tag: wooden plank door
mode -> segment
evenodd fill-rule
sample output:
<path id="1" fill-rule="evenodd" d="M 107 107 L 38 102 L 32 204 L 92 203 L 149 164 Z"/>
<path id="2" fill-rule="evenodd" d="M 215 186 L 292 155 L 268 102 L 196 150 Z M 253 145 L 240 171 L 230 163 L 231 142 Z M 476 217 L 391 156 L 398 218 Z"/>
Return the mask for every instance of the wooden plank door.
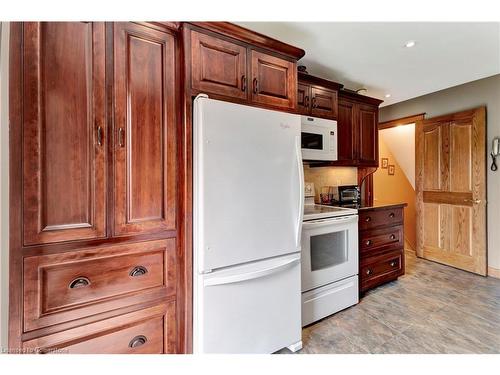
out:
<path id="1" fill-rule="evenodd" d="M 114 198 L 115 202 L 114 227 L 114 235 L 122 235 L 157 232 L 176 229 L 176 157 L 175 68 L 175 39 L 173 35 L 133 23 L 114 23 L 114 79 L 115 85 L 114 166 Z"/>
<path id="2" fill-rule="evenodd" d="M 106 152 L 105 85 L 105 38 L 104 23 L 72 22 L 28 22 L 23 24 L 23 122 L 22 146 L 23 150 L 23 243 L 28 245 L 105 237 Z"/>
<path id="3" fill-rule="evenodd" d="M 422 257 L 486 276 L 486 201 L 485 156 L 485 107 L 416 122 L 416 179 L 417 201 L 417 254 Z"/>

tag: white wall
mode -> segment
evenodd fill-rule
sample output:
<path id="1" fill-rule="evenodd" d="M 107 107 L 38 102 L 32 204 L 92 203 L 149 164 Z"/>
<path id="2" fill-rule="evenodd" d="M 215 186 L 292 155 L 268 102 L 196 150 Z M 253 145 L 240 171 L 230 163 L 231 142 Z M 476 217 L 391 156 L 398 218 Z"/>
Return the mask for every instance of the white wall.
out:
<path id="1" fill-rule="evenodd" d="M 379 137 L 383 139 L 387 147 L 397 160 L 400 166 L 414 190 L 415 188 L 415 124 L 410 124 L 406 125 L 385 129 L 379 131 Z"/>
<path id="2" fill-rule="evenodd" d="M 0 348 L 8 348 L 8 272 L 9 230 L 8 226 L 9 222 L 8 199 L 9 201 L 9 185 L 8 150 L 9 144 L 8 139 L 9 135 L 8 116 L 8 62 L 9 58 L 8 53 L 9 25 L 7 22 L 0 23 L 0 168 L 0 271 L 0 314 L 1 318 L 0 327 Z"/>
<path id="3" fill-rule="evenodd" d="M 488 162 L 487 177 L 487 193 L 488 247 L 488 266 L 500 270 L 500 231 L 498 227 L 500 223 L 500 171 L 494 172 L 489 169 L 491 158 L 489 154 L 493 137 L 500 136 L 500 75 L 495 75 L 490 77 L 460 85 L 402 102 L 381 108 L 379 114 L 379 120 L 382 122 L 426 112 L 426 118 L 457 112 L 485 105 L 487 109 L 487 158 Z"/>

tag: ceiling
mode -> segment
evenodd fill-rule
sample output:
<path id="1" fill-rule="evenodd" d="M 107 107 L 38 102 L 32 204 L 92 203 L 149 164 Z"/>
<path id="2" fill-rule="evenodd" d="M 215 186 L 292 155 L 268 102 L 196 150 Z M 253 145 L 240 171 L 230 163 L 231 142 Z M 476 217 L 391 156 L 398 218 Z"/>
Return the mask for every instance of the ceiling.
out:
<path id="1" fill-rule="evenodd" d="M 298 63 L 306 66 L 309 73 L 342 83 L 349 89 L 367 88 L 366 94 L 384 100 L 384 106 L 468 82 L 500 73 L 500 23 L 405 22 L 378 22 L 355 23 L 349 22 L 237 22 L 240 25 L 304 49 L 307 53 Z M 413 48 L 406 48 L 405 43 L 410 40 L 417 41 Z M 387 93 L 392 97 L 386 98 Z"/>

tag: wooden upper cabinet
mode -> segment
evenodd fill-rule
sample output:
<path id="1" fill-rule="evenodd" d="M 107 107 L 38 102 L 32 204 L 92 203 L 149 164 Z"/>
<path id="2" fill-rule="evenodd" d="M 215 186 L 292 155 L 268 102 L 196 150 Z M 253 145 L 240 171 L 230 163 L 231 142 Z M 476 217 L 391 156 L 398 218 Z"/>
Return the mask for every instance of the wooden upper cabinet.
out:
<path id="1" fill-rule="evenodd" d="M 356 159 L 355 148 L 354 146 L 356 141 L 355 134 L 356 117 L 354 103 L 346 100 L 340 99 L 338 105 L 337 137 L 338 151 L 338 161 L 352 161 Z"/>
<path id="2" fill-rule="evenodd" d="M 330 90 L 316 87 L 313 86 L 311 89 L 311 115 L 315 117 L 319 117 L 333 119 L 337 119 L 337 110 L 338 106 L 337 91 Z"/>
<path id="3" fill-rule="evenodd" d="M 359 145 L 358 143 L 359 151 L 358 156 L 360 165 L 369 166 L 378 166 L 378 108 L 374 106 L 360 104 L 358 117 L 359 119 Z"/>
<path id="4" fill-rule="evenodd" d="M 272 106 L 288 108 L 294 108 L 296 105 L 297 83 L 296 70 L 296 63 L 260 52 L 255 50 L 251 50 L 251 73 L 250 77 L 251 89 L 251 101 L 256 103 L 265 104 Z"/>
<path id="5" fill-rule="evenodd" d="M 175 57 L 175 36 L 133 23 L 116 23 L 114 27 L 114 87 L 115 91 L 114 158 L 114 205 L 115 209 L 114 222 L 114 235 L 135 234 L 176 229 L 176 168 Z"/>
<path id="6" fill-rule="evenodd" d="M 29 22 L 23 24 L 23 82 L 22 91 L 23 133 L 22 137 L 23 169 L 23 245 L 29 245 L 105 237 L 106 149 L 105 90 L 105 36 L 104 23 L 64 22 L 37 23 Z"/>
<path id="7" fill-rule="evenodd" d="M 309 115 L 311 110 L 311 86 L 306 84 L 298 83 L 297 98 L 297 110 L 300 114 Z"/>
<path id="8" fill-rule="evenodd" d="M 192 30 L 191 31 L 191 84 L 193 89 L 203 92 L 212 93 L 244 99 L 247 97 L 247 47 Z"/>

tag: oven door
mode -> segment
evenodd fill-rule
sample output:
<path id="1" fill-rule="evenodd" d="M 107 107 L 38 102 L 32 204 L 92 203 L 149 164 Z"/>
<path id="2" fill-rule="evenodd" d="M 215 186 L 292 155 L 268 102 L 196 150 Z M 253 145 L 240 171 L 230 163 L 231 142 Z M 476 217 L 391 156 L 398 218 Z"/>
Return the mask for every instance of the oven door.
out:
<path id="1" fill-rule="evenodd" d="M 303 222 L 302 231 L 302 290 L 303 292 L 358 274 L 358 215 L 351 215 L 342 217 L 315 220 Z"/>

